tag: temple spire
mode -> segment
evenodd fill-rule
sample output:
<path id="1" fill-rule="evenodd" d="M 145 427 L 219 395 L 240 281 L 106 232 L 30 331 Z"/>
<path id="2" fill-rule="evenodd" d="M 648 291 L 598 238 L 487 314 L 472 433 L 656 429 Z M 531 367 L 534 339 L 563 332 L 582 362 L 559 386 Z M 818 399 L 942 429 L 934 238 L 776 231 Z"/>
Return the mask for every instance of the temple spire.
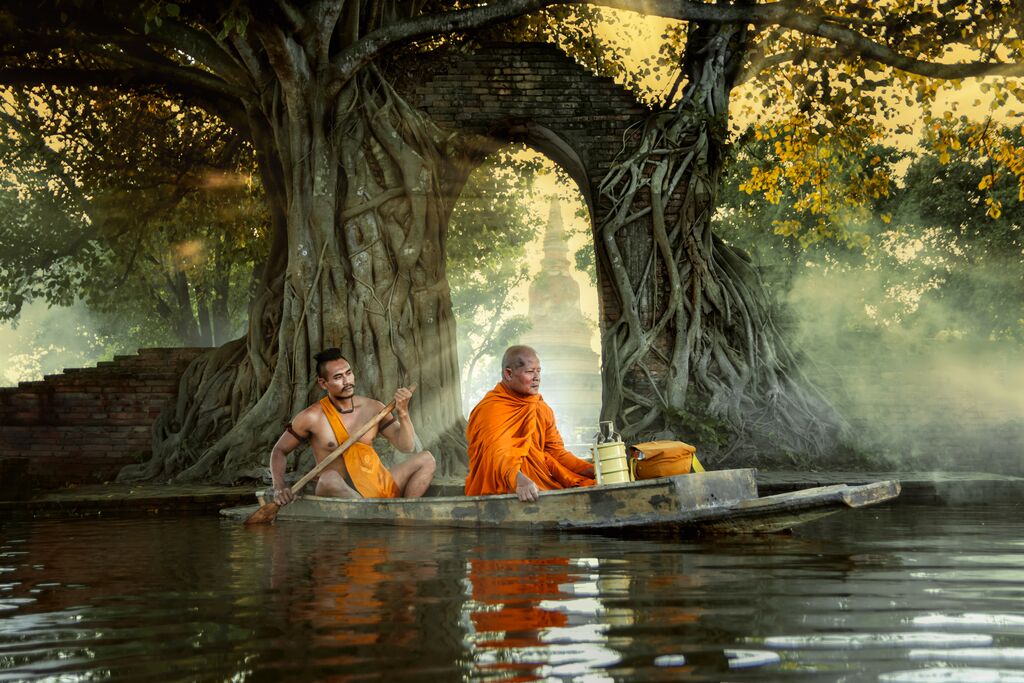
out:
<path id="1" fill-rule="evenodd" d="M 549 207 L 549 216 L 543 243 L 544 253 L 542 264 L 543 269 L 547 271 L 556 271 L 568 274 L 571 270 L 571 265 L 566 237 L 562 219 L 559 201 L 556 196 L 552 196 Z"/>
<path id="2" fill-rule="evenodd" d="M 532 326 L 520 341 L 538 350 L 543 370 L 542 395 L 555 412 L 558 428 L 569 448 L 581 456 L 585 451 L 584 444 L 596 430 L 601 406 L 600 359 L 590 346 L 595 326 L 582 315 L 580 288 L 573 275 L 575 271 L 567 241 L 558 197 L 553 197 L 549 205 L 548 222 L 544 232 L 541 268 L 531 284 L 529 292 L 529 316 Z"/>

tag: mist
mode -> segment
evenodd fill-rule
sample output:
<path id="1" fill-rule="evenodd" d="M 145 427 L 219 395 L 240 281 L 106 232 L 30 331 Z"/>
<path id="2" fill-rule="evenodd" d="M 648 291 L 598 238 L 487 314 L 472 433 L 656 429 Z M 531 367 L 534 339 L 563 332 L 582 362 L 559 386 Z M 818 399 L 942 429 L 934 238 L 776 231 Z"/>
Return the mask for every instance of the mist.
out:
<path id="1" fill-rule="evenodd" d="M 59 373 L 65 368 L 94 366 L 97 362 L 112 358 L 114 352 L 110 345 L 110 340 L 97 331 L 97 324 L 83 304 L 79 303 L 69 307 L 50 307 L 43 300 L 25 304 L 17 321 L 0 324 L 0 386 L 14 386 L 20 382 L 41 380 L 45 374 Z"/>
<path id="2" fill-rule="evenodd" d="M 893 284 L 894 274 L 867 267 L 829 268 L 810 265 L 798 274 L 785 300 L 797 318 L 793 331 L 793 345 L 806 359 L 805 370 L 850 423 L 849 444 L 880 468 L 921 471 L 936 469 L 986 471 L 1023 476 L 1024 412 L 1024 352 L 1014 342 L 970 340 L 958 326 L 963 313 L 933 301 L 919 305 Z M 984 285 L 993 275 L 980 269 L 973 275 Z"/>

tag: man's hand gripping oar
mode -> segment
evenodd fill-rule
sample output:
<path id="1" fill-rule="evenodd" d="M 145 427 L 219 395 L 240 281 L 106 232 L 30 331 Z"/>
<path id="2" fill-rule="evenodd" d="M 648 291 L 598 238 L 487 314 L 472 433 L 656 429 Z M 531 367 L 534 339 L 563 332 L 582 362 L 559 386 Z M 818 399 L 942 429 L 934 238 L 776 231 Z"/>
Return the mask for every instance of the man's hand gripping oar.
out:
<path id="1" fill-rule="evenodd" d="M 395 401 L 393 400 L 368 421 L 350 434 L 349 438 L 336 449 L 329 454 L 311 470 L 294 484 L 289 489 L 294 496 L 312 479 L 318 475 L 328 466 L 360 439 L 363 435 L 377 424 L 395 408 Z M 282 505 L 275 502 L 270 502 L 263 505 L 243 521 L 245 525 L 268 523 L 274 521 Z M 414 384 L 410 389 L 416 389 Z"/>

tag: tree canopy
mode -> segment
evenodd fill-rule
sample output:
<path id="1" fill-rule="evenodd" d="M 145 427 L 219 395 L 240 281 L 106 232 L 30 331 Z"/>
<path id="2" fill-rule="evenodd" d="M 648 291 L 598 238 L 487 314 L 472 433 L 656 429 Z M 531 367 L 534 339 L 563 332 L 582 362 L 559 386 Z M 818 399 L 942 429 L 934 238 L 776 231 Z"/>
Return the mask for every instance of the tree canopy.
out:
<path id="1" fill-rule="evenodd" d="M 989 215 L 1005 211 L 995 193 L 1007 177 L 1020 184 L 1024 168 L 1014 147 L 994 145 L 984 124 L 958 137 L 955 114 L 943 115 L 938 82 L 989 76 L 997 107 L 1021 97 L 1023 8 L 1013 2 L 874 0 L 832 3 L 595 0 L 589 3 L 531 0 L 476 2 L 347 0 L 269 3 L 53 0 L 0 3 L 0 83 L 20 92 L 33 88 L 98 89 L 153 95 L 198 107 L 235 132 L 252 149 L 266 204 L 266 258 L 251 300 L 244 339 L 215 348 L 185 375 L 180 402 L 158 424 L 155 460 L 130 476 L 253 477 L 284 420 L 312 398 L 311 354 L 325 345 L 340 345 L 357 360 L 367 387 L 384 396 L 399 382 L 420 381 L 416 409 L 425 417 L 424 438 L 456 472 L 462 431 L 454 328 L 445 268 L 448 217 L 472 164 L 459 136 L 440 129 L 395 92 L 382 66 L 403 50 L 424 53 L 459 42 L 462 49 L 507 30 L 529 31 L 557 42 L 588 65 L 625 76 L 613 46 L 602 45 L 596 20 L 626 10 L 675 20 L 650 71 L 668 85 L 614 167 L 594 182 L 597 271 L 609 317 L 602 321 L 605 412 L 631 437 L 665 430 L 680 433 L 695 412 L 728 423 L 742 439 L 759 433 L 783 453 L 822 454 L 832 448 L 843 423 L 801 379 L 798 359 L 775 328 L 757 272 L 740 252 L 714 234 L 711 219 L 730 150 L 728 132 L 735 94 L 755 108 L 761 125 L 752 135 L 772 145 L 782 162 L 774 167 L 752 167 L 746 188 L 778 201 L 780 183 L 794 194 L 793 212 L 774 227 L 810 242 L 842 234 L 849 211 L 884 198 L 893 182 L 871 153 L 904 103 L 918 107 L 939 159 L 960 149 L 985 150 L 993 165 L 979 182 Z M 43 220 L 38 207 L 22 224 Z"/>
<path id="2" fill-rule="evenodd" d="M 0 182 L 9 208 L 0 219 L 0 278 L 5 284 L 0 304 L 7 318 L 15 318 L 24 302 L 39 298 L 52 305 L 67 305 L 78 298 L 106 317 L 117 317 L 138 344 L 218 345 L 239 335 L 258 270 L 265 256 L 266 215 L 258 181 L 253 183 L 251 150 L 220 121 L 191 108 L 183 108 L 150 95 L 132 99 L 120 94 L 37 89 L 33 94 L 15 93 L 0 111 L 0 125 L 5 130 L 0 155 L 6 174 Z"/>

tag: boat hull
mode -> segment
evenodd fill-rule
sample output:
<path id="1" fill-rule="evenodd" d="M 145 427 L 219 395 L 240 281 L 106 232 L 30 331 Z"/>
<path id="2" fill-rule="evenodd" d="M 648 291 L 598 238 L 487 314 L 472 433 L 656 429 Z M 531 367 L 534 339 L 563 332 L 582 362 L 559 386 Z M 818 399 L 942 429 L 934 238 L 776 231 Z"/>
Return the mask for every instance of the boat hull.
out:
<path id="1" fill-rule="evenodd" d="M 754 469 L 713 471 L 618 484 L 542 492 L 537 503 L 522 503 L 515 495 L 430 497 L 414 499 L 344 499 L 304 496 L 279 510 L 278 520 L 332 521 L 410 526 L 601 531 L 640 529 L 671 532 L 760 533 L 776 532 L 841 510 L 879 503 L 896 497 L 900 490 L 898 482 L 888 481 L 859 486 L 835 485 L 758 498 Z M 221 510 L 226 516 L 243 519 L 256 509 L 257 505 Z"/>

